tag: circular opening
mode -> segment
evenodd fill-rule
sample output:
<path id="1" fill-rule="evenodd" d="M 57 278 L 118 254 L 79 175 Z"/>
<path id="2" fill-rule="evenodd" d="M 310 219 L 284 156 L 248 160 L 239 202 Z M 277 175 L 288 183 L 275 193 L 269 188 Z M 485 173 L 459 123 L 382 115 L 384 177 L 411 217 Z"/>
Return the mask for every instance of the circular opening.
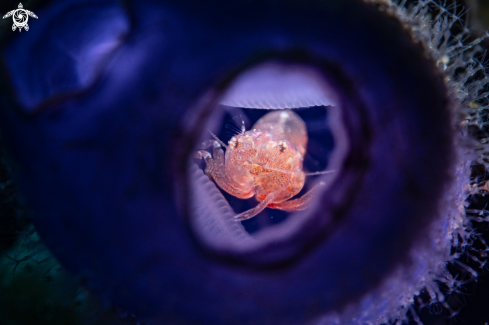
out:
<path id="1" fill-rule="evenodd" d="M 301 232 L 310 219 L 317 216 L 318 209 L 326 209 L 318 204 L 318 198 L 327 191 L 331 191 L 331 185 L 337 176 L 347 145 L 340 121 L 340 109 L 337 97 L 324 76 L 311 66 L 270 61 L 253 67 L 241 73 L 230 83 L 209 115 L 194 151 L 188 162 L 190 193 L 190 227 L 201 243 L 215 252 L 237 255 L 253 253 L 270 246 L 276 247 Z M 328 213 L 323 213 L 321 218 L 328 218 Z"/>

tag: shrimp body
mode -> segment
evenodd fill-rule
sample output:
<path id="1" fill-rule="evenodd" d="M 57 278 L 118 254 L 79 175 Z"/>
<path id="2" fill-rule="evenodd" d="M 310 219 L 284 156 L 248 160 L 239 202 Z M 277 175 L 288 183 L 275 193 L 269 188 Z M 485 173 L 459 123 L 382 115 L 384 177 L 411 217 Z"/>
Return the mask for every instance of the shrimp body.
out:
<path id="1" fill-rule="evenodd" d="M 225 155 L 218 141 L 205 141 L 202 147 L 214 146 L 213 156 L 205 150 L 198 151 L 195 157 L 206 159 L 206 174 L 214 179 L 221 188 L 230 194 L 242 199 L 246 199 L 255 196 L 260 203 L 255 207 L 236 216 L 237 221 L 251 218 L 260 212 L 266 207 L 290 211 L 301 210 L 307 208 L 311 196 L 309 192 L 299 199 L 289 200 L 300 192 L 304 185 L 305 175 L 302 169 L 307 142 L 307 132 L 305 123 L 298 115 L 289 110 L 273 111 L 265 115 L 255 123 L 251 130 L 242 132 L 232 137 L 229 141 Z"/>

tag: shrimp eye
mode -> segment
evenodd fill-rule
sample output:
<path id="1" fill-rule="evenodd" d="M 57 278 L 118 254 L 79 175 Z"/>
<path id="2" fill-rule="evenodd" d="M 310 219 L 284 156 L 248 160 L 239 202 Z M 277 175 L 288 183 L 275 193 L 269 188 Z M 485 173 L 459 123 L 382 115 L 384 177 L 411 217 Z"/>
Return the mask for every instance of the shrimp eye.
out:
<path id="1" fill-rule="evenodd" d="M 286 142 L 282 142 L 282 141 L 278 143 L 278 148 L 280 152 L 285 152 L 287 150 L 287 146 Z"/>
<path id="2" fill-rule="evenodd" d="M 235 139 L 234 137 L 230 139 L 228 143 L 229 145 L 232 149 L 236 149 L 238 145 L 238 140 L 237 142 L 236 137 Z"/>

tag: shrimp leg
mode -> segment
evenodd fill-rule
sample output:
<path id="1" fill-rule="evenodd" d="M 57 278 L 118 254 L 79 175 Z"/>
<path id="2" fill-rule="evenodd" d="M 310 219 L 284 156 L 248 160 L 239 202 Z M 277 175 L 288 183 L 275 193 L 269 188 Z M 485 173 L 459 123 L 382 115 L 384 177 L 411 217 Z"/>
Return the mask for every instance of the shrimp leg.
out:
<path id="1" fill-rule="evenodd" d="M 241 199 L 247 199 L 253 197 L 255 193 L 254 187 L 244 190 L 239 187 L 239 184 L 237 184 L 227 175 L 224 157 L 224 153 L 219 144 L 214 140 L 214 156 L 212 157 L 210 153 L 204 150 L 200 150 L 195 154 L 195 158 L 204 159 L 206 163 L 205 173 L 210 177 L 212 177 L 219 187 L 228 193 Z"/>
<path id="2" fill-rule="evenodd" d="M 307 209 L 309 207 L 314 193 L 318 187 L 325 184 L 321 182 L 316 185 L 310 190 L 301 197 L 297 199 L 285 201 L 278 203 L 272 203 L 268 204 L 267 208 L 277 209 L 289 212 L 303 210 Z"/>
<path id="3" fill-rule="evenodd" d="M 256 206 L 253 208 L 239 214 L 234 217 L 235 221 L 241 221 L 249 219 L 255 216 L 267 207 L 267 205 L 271 203 L 275 197 L 274 193 L 270 193 L 265 199 Z"/>

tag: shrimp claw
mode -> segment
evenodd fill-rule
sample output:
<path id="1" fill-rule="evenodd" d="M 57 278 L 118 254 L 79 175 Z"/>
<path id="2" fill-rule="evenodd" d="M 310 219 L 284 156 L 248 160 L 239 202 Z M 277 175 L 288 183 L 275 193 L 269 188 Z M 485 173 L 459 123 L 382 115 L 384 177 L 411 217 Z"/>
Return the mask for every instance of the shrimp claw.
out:
<path id="1" fill-rule="evenodd" d="M 314 193 L 318 187 L 325 184 L 321 182 L 315 186 L 301 197 L 297 199 L 290 200 L 277 203 L 271 203 L 266 207 L 285 211 L 289 212 L 304 210 L 309 207 Z"/>
<path id="2" fill-rule="evenodd" d="M 272 193 L 268 195 L 267 196 L 267 197 L 256 206 L 253 208 L 239 214 L 234 217 L 235 221 L 241 221 L 249 219 L 255 216 L 266 208 L 269 203 L 272 202 L 275 197 L 276 196 Z"/>

